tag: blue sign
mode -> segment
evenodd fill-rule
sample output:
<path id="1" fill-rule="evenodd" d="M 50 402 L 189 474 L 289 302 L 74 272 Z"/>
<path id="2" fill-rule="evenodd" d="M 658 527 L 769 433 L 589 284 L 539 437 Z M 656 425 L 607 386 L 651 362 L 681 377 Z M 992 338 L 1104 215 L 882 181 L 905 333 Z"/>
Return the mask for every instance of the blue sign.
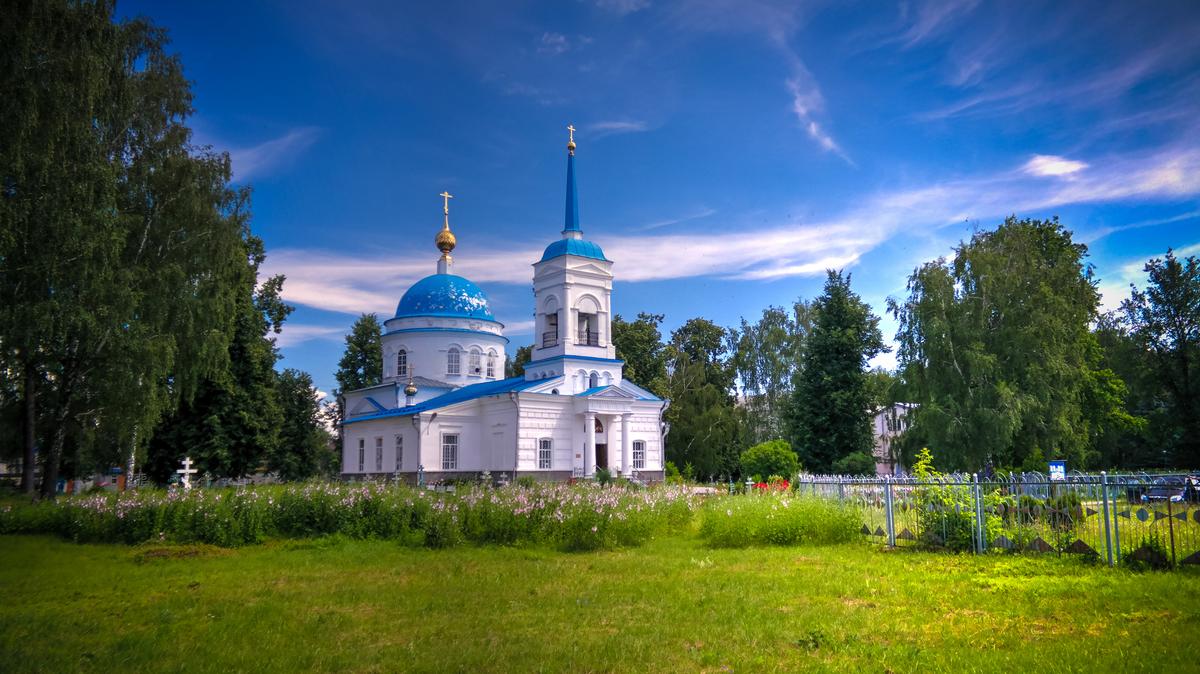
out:
<path id="1" fill-rule="evenodd" d="M 1049 475 L 1051 481 L 1066 481 L 1066 462 L 1062 460 L 1057 461 L 1049 461 Z"/>

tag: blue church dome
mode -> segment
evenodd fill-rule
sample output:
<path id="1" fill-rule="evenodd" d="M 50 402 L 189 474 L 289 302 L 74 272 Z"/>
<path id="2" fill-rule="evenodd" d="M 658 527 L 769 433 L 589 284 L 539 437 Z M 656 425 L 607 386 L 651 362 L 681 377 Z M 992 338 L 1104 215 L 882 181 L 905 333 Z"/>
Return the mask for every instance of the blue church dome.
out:
<path id="1" fill-rule="evenodd" d="M 468 279 L 452 274 L 434 274 L 418 281 L 404 294 L 398 305 L 395 317 L 432 316 L 481 319 L 491 321 L 495 321 L 489 307 L 487 298 L 482 289 Z"/>
<path id="2" fill-rule="evenodd" d="M 546 247 L 541 261 L 568 254 L 601 260 L 607 260 L 600 246 L 592 242 L 581 239 L 566 238 L 555 241 Z"/>

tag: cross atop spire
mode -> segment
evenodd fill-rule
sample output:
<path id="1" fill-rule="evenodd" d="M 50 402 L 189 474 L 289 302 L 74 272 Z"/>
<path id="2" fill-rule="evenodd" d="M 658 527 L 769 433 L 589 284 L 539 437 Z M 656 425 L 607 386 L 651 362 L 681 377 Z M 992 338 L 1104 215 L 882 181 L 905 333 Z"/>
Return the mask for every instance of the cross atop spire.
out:
<path id="1" fill-rule="evenodd" d="M 448 207 L 449 199 L 454 197 L 446 191 L 440 194 L 444 201 L 443 209 L 444 215 L 444 220 L 443 229 L 439 232 L 435 238 L 435 244 L 442 253 L 441 259 L 438 264 L 438 273 L 449 273 L 449 266 L 452 261 L 450 254 L 456 245 L 456 236 L 451 232 L 448 219 Z"/>
<path id="2" fill-rule="evenodd" d="M 569 132 L 569 141 L 567 147 L 570 155 L 574 155 L 574 151 L 576 147 L 576 145 L 573 138 L 573 134 L 576 129 L 572 125 L 568 125 L 567 129 Z"/>

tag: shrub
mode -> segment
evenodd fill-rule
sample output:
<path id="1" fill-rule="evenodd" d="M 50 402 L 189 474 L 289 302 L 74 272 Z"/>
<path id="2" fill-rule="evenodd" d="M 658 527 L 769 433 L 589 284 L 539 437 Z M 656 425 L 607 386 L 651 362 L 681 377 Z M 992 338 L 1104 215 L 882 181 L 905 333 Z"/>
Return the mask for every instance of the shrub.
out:
<path id="1" fill-rule="evenodd" d="M 781 440 L 772 440 L 754 446 L 746 450 L 741 457 L 741 463 L 743 474 L 749 476 L 757 482 L 763 482 L 766 477 L 773 475 L 778 475 L 790 477 L 796 475 L 800 469 L 798 458 L 788 442 Z"/>
<path id="2" fill-rule="evenodd" d="M 681 473 L 675 464 L 670 461 L 665 462 L 664 470 L 665 482 L 668 484 L 674 485 L 683 484 L 683 479 Z"/>
<path id="3" fill-rule="evenodd" d="M 755 497 L 726 496 L 709 501 L 701 511 L 700 537 L 710 546 L 738 548 L 753 545 L 827 544 L 854 541 L 859 535 L 860 516 L 854 508 L 836 501 L 813 497 L 797 497 L 786 493 L 769 493 Z"/>

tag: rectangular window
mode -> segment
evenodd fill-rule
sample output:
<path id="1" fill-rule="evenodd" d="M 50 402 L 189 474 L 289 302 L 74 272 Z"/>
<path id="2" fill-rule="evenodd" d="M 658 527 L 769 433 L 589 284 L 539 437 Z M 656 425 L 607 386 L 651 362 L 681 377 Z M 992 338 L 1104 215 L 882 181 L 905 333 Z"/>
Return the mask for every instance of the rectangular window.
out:
<path id="1" fill-rule="evenodd" d="M 379 473 L 383 472 L 383 437 L 375 437 L 375 451 L 376 455 L 375 466 L 375 472 Z"/>
<path id="2" fill-rule="evenodd" d="M 551 469 L 552 463 L 552 439 L 541 439 L 539 442 L 538 467 L 542 470 L 547 470 Z"/>
<path id="3" fill-rule="evenodd" d="M 453 470 L 457 469 L 457 462 L 459 439 L 458 434 L 446 434 L 442 436 L 442 470 Z"/>
<path id="4" fill-rule="evenodd" d="M 477 351 L 471 351 L 469 355 L 469 370 L 468 374 L 471 376 L 479 376 L 482 374 L 481 363 L 481 354 Z"/>
<path id="5" fill-rule="evenodd" d="M 397 355 L 397 377 L 407 377 L 408 375 L 407 355 L 406 350 L 401 349 Z"/>
<path id="6" fill-rule="evenodd" d="M 460 353 L 457 348 L 452 348 L 448 351 L 447 358 L 447 374 L 452 375 L 456 375 L 460 374 Z"/>
<path id="7" fill-rule="evenodd" d="M 487 362 L 487 367 L 486 376 L 489 378 L 495 378 L 496 360 L 496 356 L 493 354 L 489 354 Z"/>
<path id="8" fill-rule="evenodd" d="M 645 469 L 646 445 L 644 441 L 633 441 L 633 468 L 636 470 L 641 470 Z"/>
<path id="9" fill-rule="evenodd" d="M 360 438 L 358 442 L 358 472 L 363 473 L 365 470 L 365 439 Z"/>
<path id="10" fill-rule="evenodd" d="M 398 434 L 395 437 L 395 471 L 399 473 L 402 469 L 403 445 L 403 436 Z"/>

